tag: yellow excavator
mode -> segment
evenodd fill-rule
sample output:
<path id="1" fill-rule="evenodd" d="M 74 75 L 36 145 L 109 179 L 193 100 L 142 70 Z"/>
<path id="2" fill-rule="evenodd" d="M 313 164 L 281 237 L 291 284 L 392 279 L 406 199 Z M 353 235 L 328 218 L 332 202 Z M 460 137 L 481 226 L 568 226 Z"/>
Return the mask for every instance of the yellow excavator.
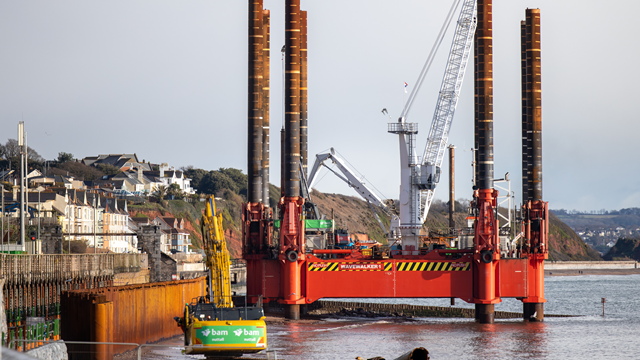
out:
<path id="1" fill-rule="evenodd" d="M 230 262 L 222 225 L 222 214 L 216 210 L 214 197 L 208 197 L 201 224 L 206 262 L 209 272 L 208 295 L 194 300 L 191 304 L 186 304 L 183 318 L 175 318 L 185 334 L 185 354 L 203 354 L 207 356 L 241 356 L 242 354 L 258 352 L 267 349 L 267 338 L 264 311 L 260 304 L 253 306 L 235 306 L 232 297 L 230 282 Z"/>

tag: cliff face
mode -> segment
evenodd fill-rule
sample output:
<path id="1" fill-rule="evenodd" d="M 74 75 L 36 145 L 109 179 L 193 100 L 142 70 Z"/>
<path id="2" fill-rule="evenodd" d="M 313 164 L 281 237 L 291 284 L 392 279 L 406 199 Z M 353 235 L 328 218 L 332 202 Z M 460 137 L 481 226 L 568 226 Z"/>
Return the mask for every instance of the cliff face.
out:
<path id="1" fill-rule="evenodd" d="M 572 260 L 577 261 L 602 260 L 598 252 L 590 248 L 569 226 L 564 223 L 556 216 L 550 212 L 549 217 L 550 224 L 549 229 L 549 259 L 557 261 L 567 261 Z"/>
<path id="2" fill-rule="evenodd" d="M 640 262 L 640 239 L 620 238 L 607 254 L 602 258 L 605 260 L 627 260 L 632 259 Z"/>

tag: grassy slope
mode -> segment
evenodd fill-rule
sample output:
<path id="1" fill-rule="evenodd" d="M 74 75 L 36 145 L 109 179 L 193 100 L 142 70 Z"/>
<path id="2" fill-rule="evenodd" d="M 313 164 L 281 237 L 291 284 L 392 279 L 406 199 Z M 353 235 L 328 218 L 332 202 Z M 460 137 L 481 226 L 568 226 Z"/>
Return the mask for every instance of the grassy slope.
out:
<path id="1" fill-rule="evenodd" d="M 598 252 L 590 248 L 568 225 L 564 223 L 556 216 L 551 212 L 549 218 L 550 223 L 549 230 L 549 260 L 564 261 L 573 260 L 575 261 L 602 260 Z"/>

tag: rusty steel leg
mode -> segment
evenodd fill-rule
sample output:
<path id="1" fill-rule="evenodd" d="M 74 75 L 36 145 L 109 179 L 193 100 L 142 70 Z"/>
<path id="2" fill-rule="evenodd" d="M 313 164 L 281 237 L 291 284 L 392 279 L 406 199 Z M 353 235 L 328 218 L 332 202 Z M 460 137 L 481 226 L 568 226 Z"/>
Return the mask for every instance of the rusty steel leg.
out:
<path id="1" fill-rule="evenodd" d="M 284 308 L 284 314 L 286 319 L 297 320 L 301 319 L 300 318 L 300 305 L 296 304 L 286 304 Z"/>
<path id="2" fill-rule="evenodd" d="M 540 322 L 544 320 L 544 303 L 523 303 L 523 316 L 524 320 L 527 320 L 533 322 Z"/>
<path id="3" fill-rule="evenodd" d="M 495 316 L 494 305 L 492 304 L 475 304 L 475 315 L 476 321 L 482 324 L 493 324 Z"/>

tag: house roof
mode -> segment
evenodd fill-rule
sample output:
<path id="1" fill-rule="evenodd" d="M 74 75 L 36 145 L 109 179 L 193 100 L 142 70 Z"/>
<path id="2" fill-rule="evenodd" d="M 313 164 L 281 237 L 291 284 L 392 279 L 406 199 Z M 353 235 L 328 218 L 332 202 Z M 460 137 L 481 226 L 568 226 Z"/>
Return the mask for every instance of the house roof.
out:
<path id="1" fill-rule="evenodd" d="M 129 162 L 133 162 L 138 163 L 139 161 L 136 154 L 103 154 L 96 156 L 85 157 L 82 161 L 85 165 L 89 165 L 106 164 L 114 166 L 120 167 Z"/>

